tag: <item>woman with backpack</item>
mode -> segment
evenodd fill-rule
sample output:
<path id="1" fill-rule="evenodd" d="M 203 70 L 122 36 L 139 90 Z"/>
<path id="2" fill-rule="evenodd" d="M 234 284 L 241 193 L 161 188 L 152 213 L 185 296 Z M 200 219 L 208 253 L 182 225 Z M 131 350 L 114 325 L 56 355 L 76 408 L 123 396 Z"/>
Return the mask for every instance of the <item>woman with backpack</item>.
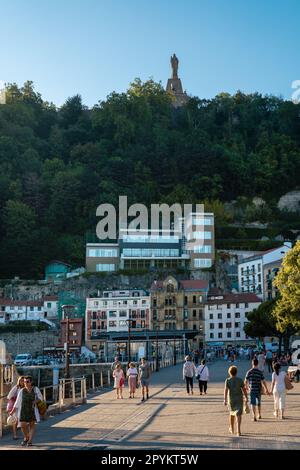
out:
<path id="1" fill-rule="evenodd" d="M 200 394 L 201 396 L 204 392 L 205 396 L 207 393 L 207 383 L 209 379 L 209 370 L 207 366 L 206 367 L 206 362 L 204 358 L 201 362 L 201 365 L 198 366 L 196 370 L 196 377 L 198 378 L 199 384 L 199 388 Z"/>
<path id="2" fill-rule="evenodd" d="M 32 377 L 26 376 L 24 379 L 24 387 L 19 392 L 14 406 L 10 414 L 11 415 L 17 411 L 18 423 L 19 421 L 24 437 L 24 439 L 21 446 L 32 446 L 32 440 L 34 435 L 35 429 L 35 424 L 40 421 L 40 414 L 37 405 L 39 401 L 43 401 L 43 397 L 38 387 L 34 386 L 32 382 Z"/>

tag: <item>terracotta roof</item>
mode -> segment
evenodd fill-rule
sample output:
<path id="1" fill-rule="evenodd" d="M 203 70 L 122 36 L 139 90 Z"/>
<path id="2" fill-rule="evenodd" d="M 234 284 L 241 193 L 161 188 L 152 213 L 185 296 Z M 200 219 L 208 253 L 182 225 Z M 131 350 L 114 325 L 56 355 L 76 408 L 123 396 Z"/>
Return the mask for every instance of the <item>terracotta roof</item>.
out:
<path id="1" fill-rule="evenodd" d="M 216 304 L 237 303 L 253 303 L 262 302 L 262 301 L 256 294 L 252 293 L 241 293 L 235 294 L 230 293 L 226 294 L 220 294 L 215 297 L 221 297 L 223 298 L 211 299 L 209 296 L 207 303 L 210 304 Z"/>
<path id="2" fill-rule="evenodd" d="M 58 296 L 53 295 L 49 295 L 47 296 L 46 296 L 42 299 L 45 301 L 58 301 Z"/>
<path id="3" fill-rule="evenodd" d="M 5 298 L 0 299 L 0 305 L 5 306 L 5 305 L 9 306 L 33 306 L 42 307 L 43 305 L 43 301 L 33 300 L 13 300 Z"/>
<path id="4" fill-rule="evenodd" d="M 184 290 L 191 290 L 193 289 L 198 290 L 208 289 L 209 285 L 208 281 L 204 280 L 182 280 L 184 281 L 180 281 L 180 283 Z"/>

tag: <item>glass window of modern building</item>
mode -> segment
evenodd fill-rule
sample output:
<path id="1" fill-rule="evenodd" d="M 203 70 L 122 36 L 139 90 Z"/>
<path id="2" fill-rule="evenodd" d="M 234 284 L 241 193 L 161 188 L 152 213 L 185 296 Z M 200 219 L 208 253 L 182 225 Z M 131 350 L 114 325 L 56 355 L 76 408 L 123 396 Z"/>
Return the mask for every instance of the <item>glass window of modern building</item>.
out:
<path id="1" fill-rule="evenodd" d="M 89 257 L 117 257 L 118 255 L 118 250 L 115 248 L 100 248 L 98 249 L 89 249 Z"/>
<path id="2" fill-rule="evenodd" d="M 165 248 L 125 248 L 122 250 L 122 254 L 127 257 L 178 257 L 179 255 L 179 249 Z"/>
<path id="3" fill-rule="evenodd" d="M 212 248 L 211 245 L 204 245 L 200 246 L 195 246 L 193 250 L 194 253 L 210 253 L 212 252 Z"/>
<path id="4" fill-rule="evenodd" d="M 113 264 L 96 264 L 96 271 L 99 272 L 106 272 L 115 271 L 115 265 Z"/>
<path id="5" fill-rule="evenodd" d="M 199 259 L 194 259 L 194 267 L 197 268 L 210 268 L 212 265 L 212 260 L 210 259 L 205 259 L 197 258 Z"/>

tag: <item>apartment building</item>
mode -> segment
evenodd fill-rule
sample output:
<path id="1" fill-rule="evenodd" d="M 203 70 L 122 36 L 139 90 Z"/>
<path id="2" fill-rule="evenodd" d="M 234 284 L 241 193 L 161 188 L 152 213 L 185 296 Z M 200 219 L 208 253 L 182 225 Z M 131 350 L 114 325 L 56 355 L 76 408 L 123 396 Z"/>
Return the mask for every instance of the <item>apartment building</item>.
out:
<path id="1" fill-rule="evenodd" d="M 86 243 L 86 268 L 88 272 L 112 272 L 124 269 L 143 269 L 184 268 L 195 270 L 209 268 L 213 265 L 215 255 L 214 218 L 212 213 L 195 213 L 190 214 L 186 219 L 180 218 L 178 224 L 179 228 L 161 229 L 137 230 L 136 232 L 128 231 L 128 229 L 120 228 L 117 243 Z"/>
<path id="2" fill-rule="evenodd" d="M 246 258 L 239 263 L 238 268 L 239 290 L 241 293 L 246 292 L 251 292 L 256 294 L 263 300 L 267 300 L 270 293 L 270 284 L 268 288 L 268 283 L 271 279 L 267 279 L 266 266 L 272 265 L 273 267 L 267 269 L 267 273 L 272 275 L 272 269 L 279 268 L 285 255 L 291 248 L 291 244 L 285 242 L 285 244 L 277 248 L 266 251 L 252 257 Z"/>
<path id="3" fill-rule="evenodd" d="M 204 308 L 205 326 L 205 343 L 212 346 L 217 343 L 219 345 L 241 345 L 247 343 L 248 339 L 244 331 L 244 327 L 247 322 L 247 313 L 257 308 L 261 304 L 261 299 L 256 295 L 252 293 L 228 294 L 215 293 L 213 294 L 209 293 L 207 301 Z"/>
<path id="4" fill-rule="evenodd" d="M 141 289 L 135 289 L 133 290 L 122 290 L 104 291 L 100 297 L 92 298 L 88 298 L 86 302 L 86 342 L 87 346 L 94 350 L 104 349 L 104 343 L 108 340 L 113 337 L 113 333 L 126 333 L 126 336 L 130 332 L 134 333 L 151 329 L 150 300 L 150 294 Z"/>
<path id="5" fill-rule="evenodd" d="M 198 348 L 203 339 L 204 327 L 204 304 L 206 300 L 209 286 L 208 281 L 202 280 L 183 280 L 179 281 L 172 276 L 168 276 L 164 281 L 155 281 L 151 287 L 151 306 L 153 325 L 154 329 L 174 331 L 178 330 L 185 331 L 193 331 L 194 333 L 191 338 L 196 343 Z"/>

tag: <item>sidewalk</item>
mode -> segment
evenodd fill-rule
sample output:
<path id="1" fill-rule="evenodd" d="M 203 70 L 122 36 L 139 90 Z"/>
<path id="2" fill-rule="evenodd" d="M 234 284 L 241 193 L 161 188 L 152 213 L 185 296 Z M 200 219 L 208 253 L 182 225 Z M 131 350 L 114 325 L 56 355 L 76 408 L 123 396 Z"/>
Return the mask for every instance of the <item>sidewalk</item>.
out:
<path id="1" fill-rule="evenodd" d="M 242 428 L 243 436 L 238 438 L 228 434 L 228 411 L 223 405 L 223 389 L 229 363 L 219 361 L 209 365 L 212 379 L 209 384 L 207 396 L 200 397 L 197 388 L 194 389 L 194 396 L 187 396 L 182 378 L 182 365 L 162 369 L 157 373 L 153 373 L 150 391 L 150 399 L 142 404 L 139 389 L 135 400 L 128 400 L 128 387 L 124 388 L 124 400 L 116 400 L 114 390 L 100 393 L 88 398 L 87 404 L 53 417 L 39 424 L 32 449 L 128 449 L 132 448 L 151 449 L 285 449 L 300 449 L 300 409 L 299 404 L 300 384 L 295 384 L 293 390 L 287 394 L 287 420 L 276 420 L 273 415 L 273 397 L 263 397 L 262 413 L 263 419 L 258 422 L 252 422 L 249 415 L 243 415 Z M 21 439 L 17 446 L 10 436 L 5 436 L 0 442 L 0 449 L 20 449 Z M 243 377 L 250 364 L 246 360 L 237 364 L 240 376 Z M 265 377 L 270 380 L 270 374 Z"/>

